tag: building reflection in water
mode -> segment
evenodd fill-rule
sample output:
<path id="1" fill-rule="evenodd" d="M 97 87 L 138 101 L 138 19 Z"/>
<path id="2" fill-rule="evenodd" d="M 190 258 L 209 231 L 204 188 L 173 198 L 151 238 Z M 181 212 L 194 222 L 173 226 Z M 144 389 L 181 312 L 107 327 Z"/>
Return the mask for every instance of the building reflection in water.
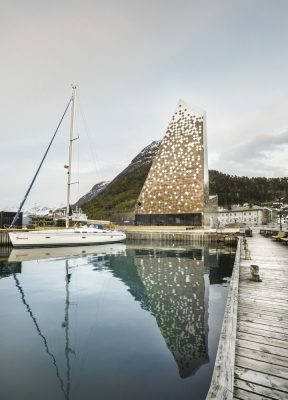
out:
<path id="1" fill-rule="evenodd" d="M 228 281 L 232 273 L 234 263 L 235 253 L 235 248 L 228 246 L 226 247 L 216 247 L 212 248 L 212 247 L 204 249 L 205 267 L 205 273 L 209 274 L 209 281 L 210 285 L 217 284 L 222 284 Z"/>
<path id="2" fill-rule="evenodd" d="M 180 376 L 184 378 L 195 374 L 202 364 L 209 362 L 208 347 L 208 317 L 209 285 L 227 282 L 227 277 L 231 276 L 236 251 L 232 248 L 205 247 L 194 249 L 184 247 L 177 249 L 173 248 L 165 249 L 158 247 L 141 246 L 137 244 L 134 251 L 134 246 L 127 246 L 127 254 L 124 262 L 124 257 L 106 259 L 106 267 L 112 271 L 113 275 L 122 280 L 127 286 L 130 293 L 140 303 L 142 308 L 148 311 L 154 316 L 163 337 L 178 366 Z M 95 270 L 101 268 L 102 262 L 94 263 Z"/>
<path id="3" fill-rule="evenodd" d="M 22 270 L 22 262 L 16 262 L 0 261 L 0 278 L 12 276 L 15 282 L 16 287 L 20 295 L 21 300 L 32 321 L 37 333 L 41 339 L 45 351 L 49 357 L 55 370 L 58 381 L 65 400 L 70 400 L 71 369 L 70 360 L 70 353 L 76 353 L 70 348 L 69 341 L 69 307 L 70 303 L 69 296 L 69 285 L 71 277 L 71 273 L 69 271 L 68 258 L 65 262 L 65 290 L 66 294 L 65 299 L 65 305 L 64 320 L 61 327 L 65 329 L 65 348 L 66 370 L 66 385 L 64 384 L 64 380 L 61 376 L 59 367 L 55 356 L 50 349 L 47 338 L 42 330 L 36 317 L 32 310 L 32 309 L 26 298 L 25 290 L 20 281 L 18 274 L 21 274 Z"/>
<path id="4" fill-rule="evenodd" d="M 22 269 L 22 263 L 20 262 L 13 262 L 13 263 L 5 261 L 1 261 L 0 264 L 0 279 L 3 278 L 8 277 L 13 274 L 16 274 L 21 273 Z"/>
<path id="5" fill-rule="evenodd" d="M 11 251 L 11 248 L 9 247 L 4 246 L 0 246 L 0 279 L 3 278 L 8 277 L 13 274 L 16 273 L 21 273 L 22 269 L 22 262 L 18 261 L 12 262 L 8 262 L 9 255 Z"/>
<path id="6" fill-rule="evenodd" d="M 127 252 L 107 254 L 106 252 L 85 254 L 89 265 L 95 270 L 109 269 L 114 276 L 122 280 L 135 300 L 139 302 L 143 308 L 153 315 L 169 350 L 173 356 L 178 367 L 179 375 L 183 378 L 193 375 L 204 364 L 209 362 L 208 341 L 208 317 L 209 285 L 222 284 L 231 276 L 235 253 L 234 249 L 200 247 L 196 249 L 182 247 L 177 248 L 149 247 L 140 246 L 127 246 Z M 12 274 L 24 305 L 33 321 L 35 327 L 45 346 L 46 351 L 53 362 L 55 369 L 64 397 L 68 400 L 70 395 L 70 376 L 71 370 L 70 357 L 73 352 L 69 344 L 69 286 L 71 278 L 71 272 L 68 268 L 68 258 L 66 262 L 65 284 L 66 296 L 64 318 L 62 326 L 65 330 L 66 379 L 61 379 L 56 359 L 48 346 L 48 342 L 38 323 L 26 298 L 24 290 L 19 279 L 16 274 L 21 273 L 21 262 L 0 262 L 0 278 Z"/>
<path id="7" fill-rule="evenodd" d="M 179 368 L 179 373 L 182 378 L 193 375 L 202 364 L 209 361 L 208 352 L 208 293 L 205 297 L 204 266 L 204 259 L 202 249 L 176 251 L 138 250 L 135 254 L 135 263 L 149 299 L 149 310 L 155 317 L 162 335 Z"/>

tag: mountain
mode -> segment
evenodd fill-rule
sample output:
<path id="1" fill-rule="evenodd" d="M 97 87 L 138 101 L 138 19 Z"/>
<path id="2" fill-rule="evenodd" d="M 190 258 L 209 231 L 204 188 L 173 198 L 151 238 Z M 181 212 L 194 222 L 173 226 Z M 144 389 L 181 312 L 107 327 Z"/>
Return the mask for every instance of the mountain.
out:
<path id="1" fill-rule="evenodd" d="M 159 148 L 161 141 L 154 141 L 142 150 L 123 171 L 110 182 L 101 182 L 93 186 L 90 192 L 81 198 L 76 204 L 80 205 L 90 218 L 107 219 L 117 222 L 121 222 L 125 219 L 133 219 L 133 213 L 136 202 L 151 166 L 153 160 Z M 218 201 L 220 206 L 229 207 L 233 204 L 241 204 L 248 203 L 260 205 L 269 205 L 276 201 L 279 194 L 288 201 L 288 177 L 276 178 L 254 177 L 250 178 L 244 176 L 240 177 L 223 173 L 215 170 L 209 170 L 209 191 L 211 195 L 218 194 Z"/>
<path id="2" fill-rule="evenodd" d="M 84 204 L 87 203 L 96 197 L 105 190 L 107 186 L 110 182 L 108 181 L 103 181 L 94 185 L 90 191 L 83 196 L 73 205 L 73 210 L 76 206 L 80 207 Z"/>
<path id="3" fill-rule="evenodd" d="M 116 221 L 129 217 L 129 213 L 133 212 L 135 204 L 150 168 L 153 160 L 160 145 L 161 141 L 154 141 L 140 152 L 131 162 L 114 180 L 107 184 L 103 191 L 99 193 L 86 203 L 82 203 L 82 209 L 90 218 L 105 219 L 109 219 Z"/>

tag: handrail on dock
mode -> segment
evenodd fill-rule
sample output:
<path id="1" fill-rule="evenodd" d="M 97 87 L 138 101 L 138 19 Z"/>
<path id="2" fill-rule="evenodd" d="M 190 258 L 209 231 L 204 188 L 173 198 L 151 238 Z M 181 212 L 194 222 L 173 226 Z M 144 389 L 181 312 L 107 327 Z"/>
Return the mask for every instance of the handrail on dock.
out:
<path id="1" fill-rule="evenodd" d="M 217 354 L 213 373 L 210 388 L 206 397 L 206 400 L 233 400 L 234 374 L 235 354 L 237 319 L 238 296 L 239 280 L 239 268 L 242 248 L 243 238 L 239 236 L 233 270 L 229 288 L 228 290 L 226 306 L 224 316 Z"/>

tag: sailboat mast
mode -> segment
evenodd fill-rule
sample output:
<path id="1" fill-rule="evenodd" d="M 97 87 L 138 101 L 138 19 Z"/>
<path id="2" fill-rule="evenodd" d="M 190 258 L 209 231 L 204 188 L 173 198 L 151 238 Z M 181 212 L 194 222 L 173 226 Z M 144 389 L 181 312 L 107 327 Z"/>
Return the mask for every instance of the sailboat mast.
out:
<path id="1" fill-rule="evenodd" d="M 69 158 L 67 176 L 67 195 L 66 216 L 66 228 L 69 228 L 69 219 L 70 199 L 71 177 L 72 152 L 72 148 L 74 132 L 74 127 L 75 107 L 75 103 L 76 85 L 72 85 L 71 109 L 71 111 L 70 130 L 69 147 Z"/>

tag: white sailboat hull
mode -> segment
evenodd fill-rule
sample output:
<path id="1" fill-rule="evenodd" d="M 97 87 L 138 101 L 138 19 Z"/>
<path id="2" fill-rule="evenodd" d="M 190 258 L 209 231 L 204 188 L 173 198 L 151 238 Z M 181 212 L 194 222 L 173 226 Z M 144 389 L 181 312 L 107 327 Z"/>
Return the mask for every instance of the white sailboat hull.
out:
<path id="1" fill-rule="evenodd" d="M 72 246 L 94 245 L 98 244 L 113 243 L 121 242 L 127 238 L 124 232 L 114 230 L 114 231 L 95 229 L 80 230 L 72 229 L 66 229 L 64 230 L 46 230 L 22 232 L 16 231 L 9 232 L 9 236 L 13 247 L 18 248 L 43 247 Z"/>

